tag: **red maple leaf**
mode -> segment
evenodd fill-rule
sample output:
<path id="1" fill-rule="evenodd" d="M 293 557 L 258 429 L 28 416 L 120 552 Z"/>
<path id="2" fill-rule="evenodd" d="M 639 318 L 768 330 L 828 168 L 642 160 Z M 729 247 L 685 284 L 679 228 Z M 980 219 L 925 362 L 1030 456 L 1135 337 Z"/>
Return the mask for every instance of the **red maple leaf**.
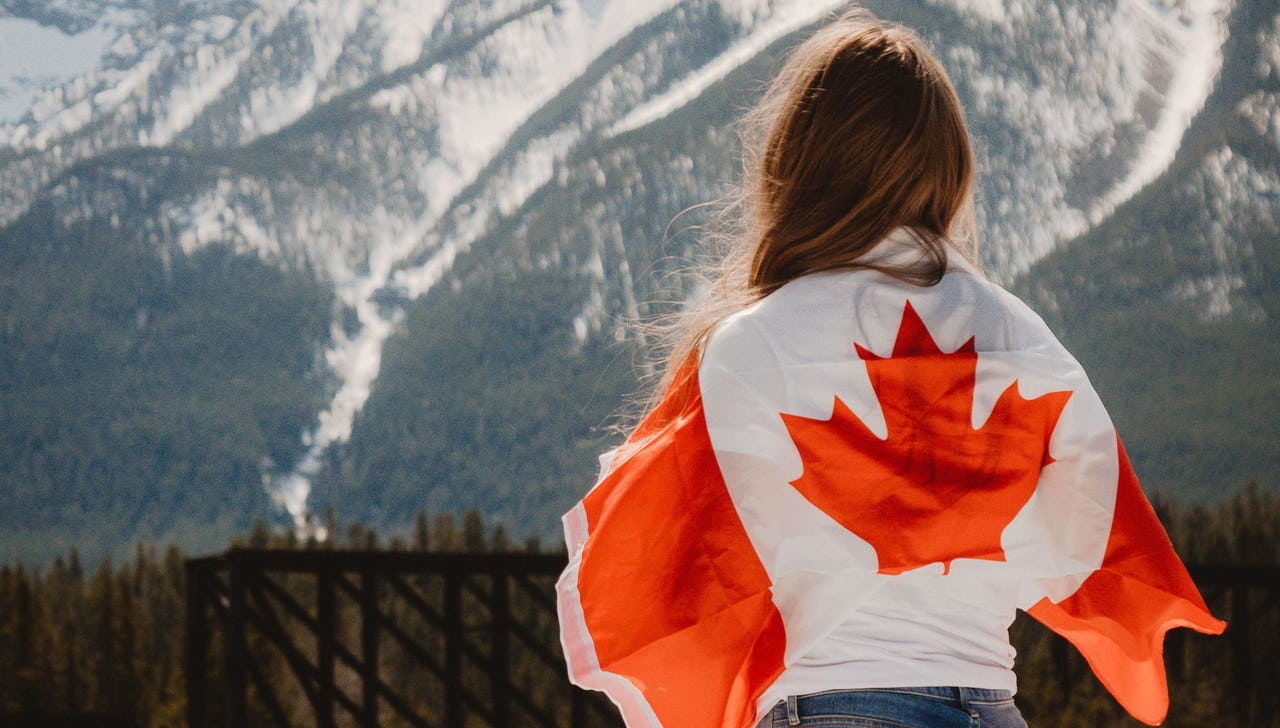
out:
<path id="1" fill-rule="evenodd" d="M 1032 495 L 1042 468 L 1051 461 L 1047 444 L 1071 392 L 1052 392 L 1030 400 L 1021 397 L 1015 380 L 1000 396 L 988 420 L 977 430 L 971 424 L 977 358 L 972 337 L 955 352 L 943 353 L 908 300 L 891 357 L 884 359 L 855 344 L 859 357 L 864 360 L 887 425 L 888 437 L 881 440 L 836 396 L 831 419 L 821 420 L 786 414 L 781 415 L 804 462 L 804 473 L 792 485 L 808 500 L 875 548 L 881 573 L 896 574 L 940 561 L 947 573 L 954 558 L 1005 561 L 1000 535 Z"/>

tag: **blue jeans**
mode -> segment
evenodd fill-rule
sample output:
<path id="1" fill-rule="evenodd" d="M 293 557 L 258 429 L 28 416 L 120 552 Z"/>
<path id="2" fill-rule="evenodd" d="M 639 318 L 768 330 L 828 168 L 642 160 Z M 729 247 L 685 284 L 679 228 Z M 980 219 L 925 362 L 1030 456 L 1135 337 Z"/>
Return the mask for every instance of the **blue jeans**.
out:
<path id="1" fill-rule="evenodd" d="M 1028 728 L 1007 690 L 947 687 L 911 687 L 907 688 L 839 690 L 791 697 L 781 702 L 758 724 L 757 728 L 821 727 L 826 728 Z"/>

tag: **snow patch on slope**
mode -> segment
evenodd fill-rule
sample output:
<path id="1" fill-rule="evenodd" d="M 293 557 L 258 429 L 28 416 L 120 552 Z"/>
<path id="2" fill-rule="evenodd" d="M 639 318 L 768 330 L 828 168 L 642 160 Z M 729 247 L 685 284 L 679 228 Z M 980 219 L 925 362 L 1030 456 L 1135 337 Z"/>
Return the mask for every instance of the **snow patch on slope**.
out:
<path id="1" fill-rule="evenodd" d="M 974 15 L 968 0 L 937 0 L 956 9 L 975 43 L 952 43 L 945 27 L 923 29 L 935 44 L 966 105 L 979 156 L 979 214 L 985 239 L 997 244 L 984 246 L 984 259 L 995 278 L 1007 282 L 1055 248 L 1056 244 L 1082 234 L 1169 167 L 1193 116 L 1204 106 L 1220 66 L 1228 0 L 1120 0 L 1107 4 L 1011 1 L 1003 4 L 1003 14 Z M 987 133 L 999 134 L 1000 157 L 990 157 L 984 147 Z M 1033 47 L 1038 56 L 1032 63 L 1026 55 Z"/>
<path id="2" fill-rule="evenodd" d="M 439 152 L 420 172 L 419 184 L 431 205 L 404 235 L 372 241 L 368 270 L 340 272 L 335 279 L 340 300 L 356 311 L 361 328 L 351 337 L 337 325 L 326 360 L 340 382 L 339 390 L 305 440 L 307 449 L 295 470 L 270 482 L 272 497 L 288 511 L 300 527 L 310 527 L 306 507 L 311 478 L 318 472 L 323 454 L 331 444 L 348 439 L 357 412 L 367 400 L 379 370 L 383 343 L 393 333 L 396 313 L 388 315 L 373 300 L 375 292 L 389 288 L 410 301 L 426 292 L 449 272 L 458 256 L 485 232 L 494 215 L 511 214 L 552 177 L 556 160 L 563 158 L 584 130 L 560 131 L 530 142 L 518 155 L 495 195 L 469 200 L 454 211 L 448 236 L 436 230 L 458 195 L 504 147 L 509 138 L 533 114 L 578 77 L 594 59 L 636 27 L 666 9 L 674 0 L 642 4 L 616 0 L 586 10 L 573 3 L 534 12 L 497 30 L 461 62 L 430 68 L 425 77 L 379 93 L 370 102 L 399 110 L 420 102 L 437 111 Z M 423 263 L 394 271 L 425 243 L 430 253 Z"/>
<path id="3" fill-rule="evenodd" d="M 721 80 L 734 70 L 758 55 L 774 42 L 808 25 L 827 17 L 832 11 L 846 4 L 843 0 L 811 0 L 807 2 L 797 2 L 779 9 L 767 24 L 762 25 L 747 37 L 734 45 L 711 62 L 675 84 L 663 94 L 637 108 L 613 125 L 608 132 L 608 136 L 616 136 L 643 127 L 667 116 L 695 99 L 715 83 Z"/>
<path id="4" fill-rule="evenodd" d="M 1178 62 L 1172 69 L 1172 79 L 1158 123 L 1150 132 L 1127 175 L 1109 190 L 1088 212 L 1089 223 L 1097 224 L 1112 213 L 1117 206 L 1127 200 L 1162 173 L 1173 160 L 1192 119 L 1202 108 L 1212 89 L 1222 64 L 1222 48 L 1226 38 L 1225 17 L 1230 7 L 1230 0 L 1188 0 L 1181 17 L 1146 3 L 1132 2 L 1123 5 L 1122 10 L 1137 24 L 1143 23 L 1156 26 L 1171 39 Z M 1126 18 L 1117 27 L 1124 28 L 1130 25 Z"/>
<path id="5" fill-rule="evenodd" d="M 387 0 L 374 7 L 378 22 L 385 37 L 385 42 L 381 50 L 381 70 L 385 73 L 390 73 L 413 62 L 419 57 L 433 30 L 447 6 L 446 0 Z"/>
<path id="6" fill-rule="evenodd" d="M 925 0 L 929 5 L 953 7 L 963 15 L 968 17 L 980 19 L 990 24 L 999 25 L 1005 23 L 1008 19 L 1006 8 L 1002 0 Z"/>
<path id="7" fill-rule="evenodd" d="M 47 89 L 39 94 L 20 124 L 9 128 L 0 127 L 0 144 L 14 147 L 18 151 L 43 151 L 83 130 L 95 119 L 152 117 L 151 128 L 138 131 L 138 144 L 167 145 L 177 133 L 183 131 L 234 77 L 239 65 L 247 58 L 257 35 L 270 32 L 289 6 L 278 0 L 266 3 L 238 20 L 216 14 L 181 27 L 167 26 L 155 27 L 142 22 L 121 35 L 99 56 L 100 63 L 58 87 Z M 163 80 L 158 76 L 163 72 L 176 73 L 176 80 Z"/>
<path id="8" fill-rule="evenodd" d="M 184 53 L 183 68 L 186 77 L 185 82 L 174 87 L 161 107 L 150 132 L 142 131 L 139 140 L 142 145 L 163 146 L 172 142 L 175 136 L 186 130 L 197 117 L 209 104 L 218 98 L 235 79 L 242 65 L 254 51 L 257 32 L 269 31 L 278 17 L 269 17 L 267 28 L 259 28 L 255 23 L 245 23 L 237 27 L 231 19 L 220 16 L 208 21 L 198 21 L 193 28 L 197 33 L 204 31 L 202 42 Z M 136 76 L 126 94 L 101 92 L 94 100 L 119 103 L 131 93 L 141 89 L 146 75 Z M 235 37 L 228 37 L 234 29 Z"/>
<path id="9" fill-rule="evenodd" d="M 241 124 L 249 139 L 271 134 L 296 121 L 317 104 L 331 98 L 337 91 L 327 83 L 350 35 L 356 30 L 370 0 L 348 0 L 338 3 L 321 0 L 312 0 L 293 7 L 287 20 L 290 29 L 304 29 L 306 45 L 310 50 L 310 67 L 305 69 L 300 78 L 276 78 L 273 83 L 253 87 L 241 116 Z"/>

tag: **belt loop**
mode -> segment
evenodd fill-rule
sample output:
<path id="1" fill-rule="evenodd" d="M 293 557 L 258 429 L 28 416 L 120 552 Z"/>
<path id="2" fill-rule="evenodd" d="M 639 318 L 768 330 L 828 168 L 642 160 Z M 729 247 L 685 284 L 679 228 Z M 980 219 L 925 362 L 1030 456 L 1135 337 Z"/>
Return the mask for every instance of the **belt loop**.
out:
<path id="1" fill-rule="evenodd" d="M 788 723 L 792 727 L 800 724 L 800 719 L 798 711 L 798 696 L 792 695 L 787 697 L 786 703 Z"/>
<path id="2" fill-rule="evenodd" d="M 961 708 L 969 713 L 971 717 L 971 728 L 980 728 L 980 714 L 970 703 L 971 693 L 968 688 L 962 687 L 956 688 L 957 698 Z"/>

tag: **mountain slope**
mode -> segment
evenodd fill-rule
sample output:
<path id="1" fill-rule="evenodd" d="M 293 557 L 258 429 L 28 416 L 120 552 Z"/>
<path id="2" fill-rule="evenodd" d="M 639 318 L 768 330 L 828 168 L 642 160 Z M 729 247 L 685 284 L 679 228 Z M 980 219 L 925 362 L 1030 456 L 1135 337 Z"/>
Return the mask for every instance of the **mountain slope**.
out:
<path id="1" fill-rule="evenodd" d="M 95 11 L 125 3 L 139 19 L 109 46 L 98 69 L 41 94 L 23 117 L 0 123 L 1 436 L 7 448 L 0 470 L 0 556 L 32 552 L 35 533 L 50 541 L 88 540 L 105 554 L 132 538 L 176 536 L 189 546 L 212 544 L 258 514 L 273 513 L 298 522 L 324 507 L 386 527 L 405 523 L 414 510 L 480 507 L 519 533 L 545 534 L 592 478 L 592 454 L 611 439 L 600 427 L 636 384 L 637 338 L 624 321 L 677 306 L 695 284 L 681 271 L 702 252 L 703 210 L 680 211 L 723 195 L 735 176 L 737 142 L 730 123 L 756 96 L 784 49 L 843 3 L 794 0 L 504 1 L 185 0 L 180 3 L 60 0 L 44 12 L 9 2 L 8 11 L 32 18 L 58 10 L 69 30 L 85 30 Z M 1018 283 L 1053 315 L 1083 289 L 1040 260 L 1069 238 L 1068 250 L 1106 250 L 1109 226 L 1158 189 L 1178 190 L 1197 166 L 1174 158 L 1182 132 L 1217 78 L 1224 32 L 1217 0 L 1012 3 L 953 0 L 938 3 L 874 2 L 871 9 L 919 28 L 947 65 L 968 108 L 981 156 L 984 254 L 995 278 Z M 1229 267 L 1265 265 L 1230 235 L 1215 242 L 1229 280 L 1253 281 L 1225 298 L 1232 316 L 1251 317 L 1276 290 L 1273 279 Z M 1273 96 L 1251 74 L 1247 80 L 1250 124 L 1272 124 Z M 1196 123 L 1213 130 L 1239 114 L 1213 99 Z M 1246 203 L 1274 211 L 1268 192 L 1242 184 Z M 147 430 L 134 412 L 185 412 Z M 1241 38 L 1267 20 L 1234 11 Z M 1167 279 L 1202 298 L 1199 274 Z M 1236 206 L 1235 197 L 1178 201 Z M 93 362 L 70 373 L 66 361 Z M 1259 381 L 1241 376 L 1240 393 Z"/>
<path id="2" fill-rule="evenodd" d="M 1090 371 L 1124 435 L 1148 487 L 1198 500 L 1254 481 L 1272 488 L 1280 486 L 1280 384 L 1274 376 L 1280 368 L 1280 118 L 1280 14 L 1268 2 L 1240 2 L 1233 13 L 1223 76 L 1169 168 L 1144 191 L 1095 228 L 1039 261 L 1014 288 L 1040 309 Z"/>
<path id="3" fill-rule="evenodd" d="M 548 391 L 560 415 L 544 427 L 558 433 L 566 423 L 577 423 L 567 432 L 596 433 L 593 438 L 572 441 L 579 457 L 555 461 L 564 448 L 546 450 L 543 473 L 557 476 L 539 480 L 520 476 L 526 464 L 520 438 L 492 430 L 477 440 L 447 434 L 475 426 L 496 406 L 483 395 L 442 400 L 414 387 L 427 374 L 386 364 L 346 447 L 320 475 L 314 501 L 378 520 L 420 504 L 445 508 L 461 491 L 507 521 L 543 534 L 592 480 L 593 460 L 586 456 L 610 437 L 598 429 L 611 402 L 616 409 L 633 388 L 639 354 L 621 340 L 631 335 L 622 322 L 663 310 L 646 302 L 681 301 L 690 282 L 679 273 L 699 252 L 697 226 L 706 220 L 701 211 L 680 212 L 719 195 L 733 175 L 737 149 L 725 131 L 792 40 L 783 39 L 726 78 L 702 86 L 698 96 L 657 115 L 642 107 L 614 127 L 627 130 L 568 158 L 555 181 L 508 218 L 452 267 L 449 292 L 435 290 L 410 308 L 398 347 L 418 352 L 413 362 L 434 361 L 432 310 L 444 306 L 466 307 L 476 313 L 464 329 L 483 330 L 493 325 L 483 312 L 492 295 L 495 311 L 513 288 L 539 288 L 540 267 L 567 268 L 598 284 L 574 320 L 584 357 L 594 357 L 602 384 L 565 400 L 553 369 L 525 381 L 525 396 L 507 404 L 506 417 L 525 418 L 524 401 Z M 1036 259 L 1035 245 L 1046 245 L 1109 211 L 1138 172 L 1115 150 L 1150 138 L 1166 117 L 1150 101 L 1132 98 L 1131 115 L 1094 136 L 1071 137 L 1046 117 L 1008 119 L 1007 102 L 1043 99 L 1045 92 L 989 88 L 992 79 L 1032 78 L 1025 62 L 979 25 L 991 19 L 968 20 L 964 33 L 954 32 L 960 15 L 895 6 L 879 9 L 890 17 L 895 9 L 970 67 L 957 84 L 969 100 L 973 124 L 985 145 L 983 213 L 988 222 L 987 259 L 996 276 L 1012 280 L 1020 262 Z M 1052 111 L 1101 126 L 1100 80 L 1076 72 L 1051 80 L 1069 100 Z M 1030 28 L 1011 22 L 1008 34 L 1068 55 L 1072 7 L 1058 25 Z M 467 371 L 477 380 L 505 381 L 507 364 L 488 366 L 478 350 Z M 1060 154 L 1041 160 L 1046 147 L 1037 118 L 1059 136 Z M 412 438 L 393 437 L 388 430 L 418 425 Z M 632 118 L 656 119 L 649 127 L 632 127 Z M 1153 486 L 1168 491 L 1169 483 L 1156 478 Z M 1117 9 L 1113 23 L 1128 18 Z M 986 105 L 971 98 L 986 93 Z"/>

